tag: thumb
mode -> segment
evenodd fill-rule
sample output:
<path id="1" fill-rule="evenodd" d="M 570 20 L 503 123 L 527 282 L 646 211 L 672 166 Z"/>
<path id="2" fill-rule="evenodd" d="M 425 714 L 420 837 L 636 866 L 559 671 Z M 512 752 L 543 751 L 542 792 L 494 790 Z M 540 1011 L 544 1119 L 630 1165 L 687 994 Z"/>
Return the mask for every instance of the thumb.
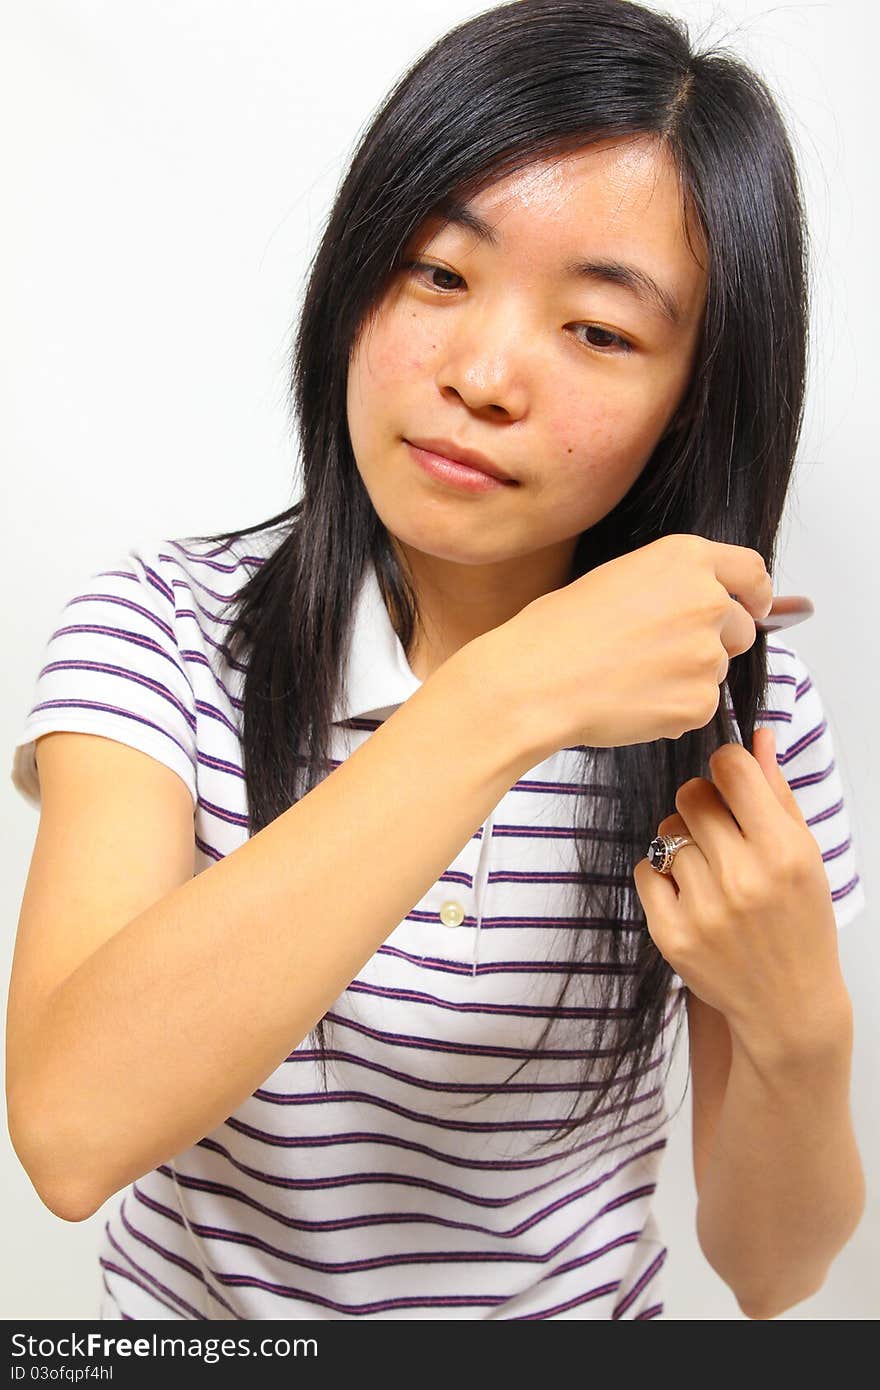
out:
<path id="1" fill-rule="evenodd" d="M 799 804 L 784 774 L 777 761 L 775 731 L 768 727 L 761 727 L 754 730 L 752 745 L 752 754 L 763 771 L 767 781 L 783 808 L 800 824 L 805 824 Z"/>

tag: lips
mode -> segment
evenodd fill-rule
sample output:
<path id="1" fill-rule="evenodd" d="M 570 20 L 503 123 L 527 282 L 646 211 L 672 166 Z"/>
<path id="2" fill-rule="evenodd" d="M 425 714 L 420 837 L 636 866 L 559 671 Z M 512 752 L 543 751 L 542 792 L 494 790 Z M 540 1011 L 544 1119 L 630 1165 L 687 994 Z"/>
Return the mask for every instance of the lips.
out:
<path id="1" fill-rule="evenodd" d="M 507 483 L 515 483 L 514 479 L 490 459 L 478 451 L 457 445 L 451 441 L 437 438 L 409 438 L 408 442 L 416 447 L 438 455 L 454 462 L 460 463 Z"/>

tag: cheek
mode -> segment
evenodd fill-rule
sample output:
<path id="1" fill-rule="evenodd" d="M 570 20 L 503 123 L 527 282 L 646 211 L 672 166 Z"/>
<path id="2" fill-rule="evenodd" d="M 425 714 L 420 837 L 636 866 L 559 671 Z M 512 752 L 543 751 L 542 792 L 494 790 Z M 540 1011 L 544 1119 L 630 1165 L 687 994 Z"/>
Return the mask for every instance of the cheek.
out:
<path id="1" fill-rule="evenodd" d="M 379 322 L 357 345 L 350 360 L 347 385 L 347 407 L 349 428 L 356 454 L 366 455 L 370 438 L 383 427 L 386 405 L 400 400 L 400 390 L 406 381 L 416 376 L 422 368 L 422 355 L 414 349 L 413 341 L 406 343 L 404 334 L 391 332 L 386 322 Z"/>
<path id="2" fill-rule="evenodd" d="M 549 430 L 551 448 L 562 466 L 563 476 L 582 480 L 586 474 L 595 481 L 605 476 L 631 482 L 647 462 L 662 431 L 666 408 L 658 409 L 656 401 L 647 402 L 641 392 L 627 392 L 625 398 L 612 395 L 611 388 L 588 391 L 572 391 L 555 404 Z"/>
<path id="3" fill-rule="evenodd" d="M 588 402 L 571 400 L 569 409 L 556 414 L 550 426 L 548 443 L 560 466 L 559 476 L 562 481 L 573 480 L 583 482 L 586 475 L 595 480 L 607 473 L 615 474 L 633 460 L 636 452 L 632 418 L 598 399 Z"/>
<path id="4" fill-rule="evenodd" d="M 436 348 L 436 334 L 431 336 L 426 326 L 419 321 L 418 315 L 410 311 L 390 315 L 378 325 L 364 349 L 362 369 L 374 385 L 394 385 L 422 378 L 429 367 L 432 353 Z"/>

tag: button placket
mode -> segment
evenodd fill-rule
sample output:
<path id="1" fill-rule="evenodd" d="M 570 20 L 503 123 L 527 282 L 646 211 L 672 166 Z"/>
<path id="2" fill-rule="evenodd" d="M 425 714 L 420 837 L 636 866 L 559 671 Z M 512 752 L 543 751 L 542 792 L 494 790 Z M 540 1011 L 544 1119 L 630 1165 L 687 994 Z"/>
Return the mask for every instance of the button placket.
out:
<path id="1" fill-rule="evenodd" d="M 494 811 L 483 825 L 479 857 L 474 879 L 474 894 L 476 914 L 476 925 L 474 931 L 474 945 L 471 975 L 475 978 L 479 957 L 480 932 L 490 863 L 495 813 Z"/>

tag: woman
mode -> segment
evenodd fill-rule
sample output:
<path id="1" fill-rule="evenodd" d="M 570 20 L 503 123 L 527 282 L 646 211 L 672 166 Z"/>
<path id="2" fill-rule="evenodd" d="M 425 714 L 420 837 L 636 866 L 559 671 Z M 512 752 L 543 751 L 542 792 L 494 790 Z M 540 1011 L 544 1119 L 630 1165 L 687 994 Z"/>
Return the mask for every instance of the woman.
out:
<path id="1" fill-rule="evenodd" d="M 296 506 L 244 530 L 131 550 L 75 598 L 74 621 L 56 633 L 17 752 L 16 781 L 43 809 L 19 930 L 10 999 L 10 1124 L 17 1150 L 44 1202 L 65 1219 L 83 1219 L 118 1192 L 101 1252 L 104 1318 L 651 1318 L 661 1316 L 664 1245 L 650 1209 L 667 1130 L 662 1073 L 688 1002 L 701 1246 L 749 1316 L 770 1317 L 815 1291 L 861 1215 L 862 1175 L 846 1106 L 852 1016 L 837 957 L 836 929 L 864 904 L 829 735 L 808 671 L 788 643 L 766 641 L 773 554 L 801 425 L 806 343 L 805 241 L 796 170 L 777 107 L 757 76 L 730 56 L 694 52 L 675 21 L 611 0 L 522 1 L 487 11 L 441 38 L 396 85 L 363 138 L 339 191 L 312 268 L 292 362 L 304 490 Z"/>

